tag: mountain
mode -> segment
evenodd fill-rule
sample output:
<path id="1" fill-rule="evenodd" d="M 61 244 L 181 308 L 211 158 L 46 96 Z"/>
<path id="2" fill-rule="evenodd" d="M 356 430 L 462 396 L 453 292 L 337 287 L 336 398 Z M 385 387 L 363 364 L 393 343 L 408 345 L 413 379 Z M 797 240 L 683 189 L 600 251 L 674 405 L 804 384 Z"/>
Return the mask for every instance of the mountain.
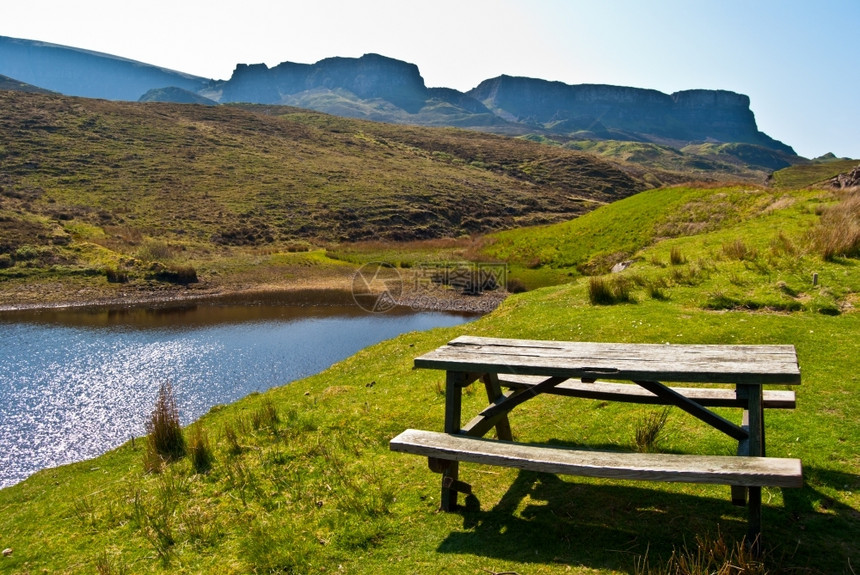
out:
<path id="1" fill-rule="evenodd" d="M 0 73 L 20 81 L 66 95 L 115 100 L 137 101 L 148 90 L 173 86 L 196 92 L 204 88 L 211 80 L 107 54 L 44 42 L 0 36 Z"/>
<path id="2" fill-rule="evenodd" d="M 761 179 L 769 172 L 802 161 L 791 147 L 759 131 L 747 96 L 724 90 L 687 90 L 668 95 L 655 90 L 605 85 L 572 85 L 532 78 L 502 76 L 484 81 L 467 93 L 447 88 L 427 88 L 416 65 L 373 53 L 357 58 L 330 57 L 313 64 L 285 62 L 271 68 L 264 64 L 238 64 L 228 81 L 207 79 L 101 53 L 29 40 L 0 37 L 0 74 L 63 94 L 115 100 L 190 103 L 250 103 L 301 107 L 340 116 L 394 123 L 430 126 L 452 126 L 511 136 L 520 136 L 579 149 L 596 148 L 590 142 L 632 142 L 652 145 L 646 159 L 634 160 L 651 167 L 695 165 L 698 171 L 727 174 L 733 177 Z"/>
<path id="3" fill-rule="evenodd" d="M 501 117 L 516 123 L 529 125 L 553 133 L 575 136 L 582 133 L 584 139 L 604 139 L 648 141 L 682 147 L 692 142 L 713 143 L 742 143 L 756 145 L 786 153 L 794 154 L 791 148 L 759 131 L 747 96 L 723 90 L 692 90 L 677 92 L 670 95 L 654 90 L 604 85 L 573 85 L 528 78 L 501 76 L 483 82 L 468 94 Z"/>
<path id="4" fill-rule="evenodd" d="M 20 81 L 0 74 L 0 90 L 29 92 L 36 93 L 42 93 L 46 94 L 51 92 L 50 91 Z"/>
<path id="5" fill-rule="evenodd" d="M 184 104 L 198 104 L 210 106 L 218 105 L 219 103 L 189 90 L 175 87 L 164 88 L 152 89 L 139 98 L 138 102 L 168 102 Z"/>

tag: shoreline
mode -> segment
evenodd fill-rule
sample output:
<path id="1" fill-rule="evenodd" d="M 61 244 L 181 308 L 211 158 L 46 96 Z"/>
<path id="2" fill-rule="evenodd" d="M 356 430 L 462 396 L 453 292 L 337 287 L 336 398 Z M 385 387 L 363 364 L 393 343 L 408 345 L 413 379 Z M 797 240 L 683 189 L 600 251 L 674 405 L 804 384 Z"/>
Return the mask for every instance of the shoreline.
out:
<path id="1" fill-rule="evenodd" d="M 288 284 L 264 284 L 228 287 L 172 288 L 157 290 L 141 290 L 132 294 L 124 293 L 111 295 L 102 293 L 89 294 L 78 292 L 80 298 L 59 298 L 48 301 L 34 301 L 28 298 L 15 302 L 0 303 L 0 314 L 9 313 L 48 310 L 57 311 L 99 308 L 116 309 L 142 307 L 160 308 L 193 304 L 216 304 L 220 302 L 250 302 L 256 299 L 272 299 L 281 301 L 286 305 L 356 305 L 371 313 L 384 313 L 390 309 L 410 309 L 415 312 L 428 311 L 474 313 L 482 314 L 492 312 L 509 294 L 503 291 L 489 291 L 476 295 L 466 295 L 451 289 L 408 290 L 391 299 L 385 309 L 371 309 L 353 295 L 351 288 L 334 281 L 304 281 Z"/>

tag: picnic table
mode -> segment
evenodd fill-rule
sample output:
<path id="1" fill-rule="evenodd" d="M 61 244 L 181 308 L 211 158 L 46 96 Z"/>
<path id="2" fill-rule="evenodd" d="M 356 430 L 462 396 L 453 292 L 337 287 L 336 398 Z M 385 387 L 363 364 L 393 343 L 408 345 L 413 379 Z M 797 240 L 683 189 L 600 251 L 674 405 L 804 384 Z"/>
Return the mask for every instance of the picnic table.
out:
<path id="1" fill-rule="evenodd" d="M 459 480 L 459 462 L 506 466 L 543 472 L 605 478 L 723 484 L 730 485 L 733 503 L 748 506 L 748 539 L 757 543 L 761 530 L 761 487 L 802 487 L 802 471 L 800 459 L 766 457 L 764 413 L 765 408 L 790 409 L 795 407 L 795 393 L 787 390 L 764 390 L 763 385 L 800 385 L 800 371 L 793 345 L 693 345 L 598 343 L 509 339 L 463 336 L 413 360 L 415 367 L 446 371 L 445 433 L 408 429 L 390 441 L 391 450 L 427 456 L 432 471 L 442 474 L 441 510 L 455 510 L 459 493 L 471 494 L 471 486 Z M 738 441 L 737 455 L 637 453 L 514 443 L 508 416 L 512 409 L 541 394 L 614 401 L 675 406 Z M 486 408 L 462 425 L 462 390 L 478 380 L 484 384 L 489 402 Z M 741 422 L 736 423 L 711 410 L 715 407 L 742 408 Z M 493 428 L 498 439 L 483 438 Z M 703 384 L 732 384 L 730 388 Z M 669 387 L 666 383 L 681 383 L 682 387 Z"/>

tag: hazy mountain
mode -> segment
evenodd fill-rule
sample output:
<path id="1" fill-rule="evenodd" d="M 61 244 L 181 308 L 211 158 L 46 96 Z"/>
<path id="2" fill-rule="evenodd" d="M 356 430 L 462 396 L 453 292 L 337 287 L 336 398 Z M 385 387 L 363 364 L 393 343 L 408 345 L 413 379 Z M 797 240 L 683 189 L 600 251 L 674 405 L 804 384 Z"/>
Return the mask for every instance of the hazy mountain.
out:
<path id="1" fill-rule="evenodd" d="M 42 93 L 48 94 L 50 91 L 20 81 L 0 74 L 0 90 L 19 91 L 25 92 Z"/>
<path id="2" fill-rule="evenodd" d="M 211 106 L 219 105 L 217 102 L 189 90 L 175 87 L 151 89 L 141 96 L 138 101 L 143 102 L 166 102 L 188 104 L 199 104 Z"/>
<path id="3" fill-rule="evenodd" d="M 0 36 L 0 74 L 36 86 L 67 95 L 115 100 L 137 101 L 148 90 L 173 86 L 196 92 L 206 86 L 211 80 L 107 54 L 44 42 L 11 38 Z"/>

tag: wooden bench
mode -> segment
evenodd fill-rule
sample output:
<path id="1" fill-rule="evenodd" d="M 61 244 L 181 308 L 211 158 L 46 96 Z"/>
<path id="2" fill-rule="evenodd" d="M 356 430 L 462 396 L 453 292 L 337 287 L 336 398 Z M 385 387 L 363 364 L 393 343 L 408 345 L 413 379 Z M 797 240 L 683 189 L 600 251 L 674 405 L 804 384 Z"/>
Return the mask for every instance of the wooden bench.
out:
<path id="1" fill-rule="evenodd" d="M 722 484 L 732 486 L 732 502 L 749 505 L 749 540 L 757 542 L 761 531 L 761 487 L 802 487 L 802 467 L 799 459 L 765 457 L 764 408 L 793 409 L 796 403 L 794 391 L 762 389 L 765 384 L 799 385 L 800 374 L 793 346 L 751 346 L 616 344 L 502 339 L 464 336 L 414 360 L 416 367 L 446 370 L 445 433 L 408 429 L 390 441 L 391 450 L 427 456 L 432 470 L 442 474 L 441 510 L 455 510 L 458 493 L 471 493 L 471 486 L 459 480 L 459 462 L 505 466 L 543 472 L 604 478 Z M 540 393 L 600 400 L 676 406 L 738 441 L 738 456 L 687 454 L 643 454 L 514 443 L 507 413 Z M 462 389 L 477 381 L 484 383 L 488 399 L 487 407 L 461 426 Z M 742 408 L 742 421 L 737 424 L 710 410 L 713 406 Z M 670 387 L 661 382 L 733 384 L 735 389 L 708 387 Z M 499 440 L 482 438 L 493 428 Z M 635 383 L 598 381 L 598 377 Z"/>
<path id="2" fill-rule="evenodd" d="M 412 429 L 407 429 L 389 442 L 391 451 L 415 454 L 447 461 L 458 461 L 517 468 L 540 472 L 601 478 L 751 486 L 802 487 L 802 472 L 800 460 L 791 458 L 722 456 L 613 452 L 527 444 Z"/>

